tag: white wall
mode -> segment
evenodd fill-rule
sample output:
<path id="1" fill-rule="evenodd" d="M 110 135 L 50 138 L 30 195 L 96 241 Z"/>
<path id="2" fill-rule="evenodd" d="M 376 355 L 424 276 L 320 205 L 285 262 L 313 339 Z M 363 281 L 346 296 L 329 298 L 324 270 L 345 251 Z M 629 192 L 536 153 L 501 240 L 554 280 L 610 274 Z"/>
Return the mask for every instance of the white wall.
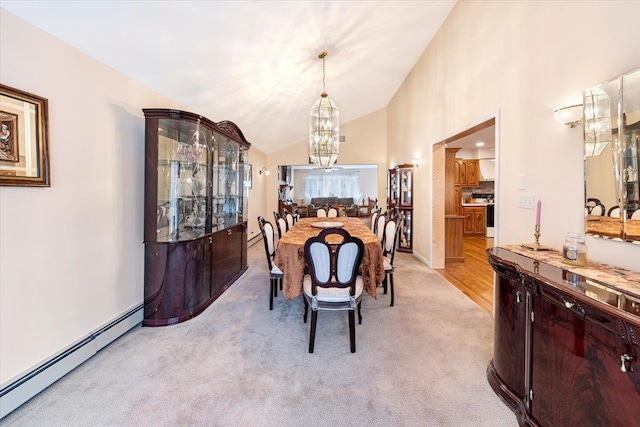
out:
<path id="1" fill-rule="evenodd" d="M 144 257 L 143 233 L 144 163 L 144 128 L 143 107 L 177 108 L 181 107 L 52 37 L 0 8 L 0 77 L 3 84 L 48 98 L 49 106 L 51 188 L 0 187 L 0 384 L 5 384 L 139 304 L 143 302 Z M 264 185 L 254 174 L 254 187 L 251 192 L 250 216 L 264 209 Z M 255 168 L 266 163 L 266 155 L 252 149 L 251 156 Z"/>
<path id="2" fill-rule="evenodd" d="M 441 242 L 431 240 L 430 204 L 419 202 L 431 200 L 432 145 L 500 111 L 499 210 L 500 244 L 528 242 L 533 238 L 535 211 L 517 208 L 518 196 L 530 193 L 543 200 L 541 243 L 560 249 L 566 232 L 584 229 L 582 135 L 582 126 L 571 129 L 558 124 L 552 117 L 552 109 L 581 101 L 582 90 L 640 66 L 640 2 L 613 1 L 593 2 L 470 2 L 458 2 L 442 27 L 388 105 L 388 157 L 392 164 L 398 157 L 410 158 L 416 152 L 423 152 L 423 162 L 416 177 L 414 236 L 414 252 L 430 260 L 432 247 L 442 248 Z M 588 239 L 589 259 L 639 270 L 640 246 L 597 239 Z M 527 175 L 528 189 L 517 190 L 518 175 Z M 442 234 L 434 233 L 435 239 L 442 239 Z"/>
<path id="3" fill-rule="evenodd" d="M 249 193 L 248 226 L 248 240 L 260 235 L 260 231 L 257 220 L 257 216 L 264 216 L 266 201 L 266 179 L 264 172 L 260 173 L 260 169 L 267 166 L 267 157 L 265 153 L 252 146 L 249 152 L 249 161 L 252 165 L 252 188 Z M 270 217 L 265 216 L 265 219 L 271 221 Z"/>

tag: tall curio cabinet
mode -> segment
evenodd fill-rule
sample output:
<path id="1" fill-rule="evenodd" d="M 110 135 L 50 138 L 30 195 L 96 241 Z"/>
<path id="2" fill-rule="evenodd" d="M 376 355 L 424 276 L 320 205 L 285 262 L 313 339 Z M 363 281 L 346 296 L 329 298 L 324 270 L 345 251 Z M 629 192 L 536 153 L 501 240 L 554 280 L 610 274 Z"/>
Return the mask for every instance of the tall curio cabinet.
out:
<path id="1" fill-rule="evenodd" d="M 145 281 L 144 291 L 145 305 L 143 326 L 162 326 L 182 322 L 199 314 L 226 290 L 247 268 L 247 234 L 248 192 L 251 182 L 248 154 L 250 146 L 237 126 L 229 121 L 215 123 L 201 116 L 183 111 L 163 109 L 144 109 L 146 127 L 145 144 L 145 200 L 144 213 Z"/>
<path id="2" fill-rule="evenodd" d="M 403 252 L 412 252 L 412 232 L 413 196 L 413 164 L 403 164 L 387 170 L 387 209 L 391 211 L 402 213 L 404 219 L 397 250 Z"/>

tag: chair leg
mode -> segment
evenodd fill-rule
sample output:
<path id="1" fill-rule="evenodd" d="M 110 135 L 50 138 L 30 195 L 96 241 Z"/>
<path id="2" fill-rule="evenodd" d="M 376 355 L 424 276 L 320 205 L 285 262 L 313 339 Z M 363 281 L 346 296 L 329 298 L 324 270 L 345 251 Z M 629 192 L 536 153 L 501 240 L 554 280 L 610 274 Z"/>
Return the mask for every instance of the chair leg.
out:
<path id="1" fill-rule="evenodd" d="M 277 287 L 278 289 L 277 283 L 279 280 L 279 278 L 273 278 L 273 284 L 272 288 L 274 297 L 276 297 L 278 296 Z"/>
<path id="2" fill-rule="evenodd" d="M 393 307 L 394 305 L 394 286 L 393 277 L 393 273 L 392 273 L 389 275 L 390 279 L 390 287 L 391 301 L 390 306 Z"/>
<path id="3" fill-rule="evenodd" d="M 274 294 L 273 290 L 274 286 L 274 278 L 270 278 L 270 288 L 269 292 L 270 296 L 269 307 L 270 310 L 273 310 L 273 302 Z"/>
<path id="4" fill-rule="evenodd" d="M 386 296 L 387 292 L 388 276 L 389 275 L 385 274 L 385 277 L 383 281 L 383 292 Z"/>
<path id="5" fill-rule="evenodd" d="M 315 336 L 317 319 L 317 310 L 312 310 L 311 323 L 310 335 L 309 346 L 309 353 L 313 353 L 314 349 Z"/>
<path id="6" fill-rule="evenodd" d="M 282 276 L 279 280 L 279 285 L 281 292 L 283 289 L 283 278 Z"/>
<path id="7" fill-rule="evenodd" d="M 303 295 L 304 310 L 303 319 L 303 323 L 307 323 L 308 304 L 307 300 Z"/>
<path id="8" fill-rule="evenodd" d="M 350 343 L 350 347 L 351 353 L 355 353 L 356 351 L 355 336 L 355 319 L 354 310 L 350 310 L 348 311 L 349 321 Z"/>
<path id="9" fill-rule="evenodd" d="M 357 308 L 358 310 L 358 316 L 359 324 L 362 324 L 361 306 L 361 300 L 358 304 Z"/>

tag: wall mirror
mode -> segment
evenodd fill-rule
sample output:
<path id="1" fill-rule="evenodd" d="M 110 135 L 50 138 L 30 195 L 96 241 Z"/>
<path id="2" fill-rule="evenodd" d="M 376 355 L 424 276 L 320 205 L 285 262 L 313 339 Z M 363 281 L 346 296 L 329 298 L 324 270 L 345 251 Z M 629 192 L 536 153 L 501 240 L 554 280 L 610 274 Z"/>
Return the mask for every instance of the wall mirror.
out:
<path id="1" fill-rule="evenodd" d="M 585 167 L 585 230 L 587 234 L 633 242 L 640 244 L 640 191 L 638 166 L 640 161 L 640 68 L 583 91 Z"/>
<path id="2" fill-rule="evenodd" d="M 0 185 L 7 186 L 49 186 L 48 132 L 47 127 L 48 103 L 47 99 L 16 89 L 0 84 Z"/>

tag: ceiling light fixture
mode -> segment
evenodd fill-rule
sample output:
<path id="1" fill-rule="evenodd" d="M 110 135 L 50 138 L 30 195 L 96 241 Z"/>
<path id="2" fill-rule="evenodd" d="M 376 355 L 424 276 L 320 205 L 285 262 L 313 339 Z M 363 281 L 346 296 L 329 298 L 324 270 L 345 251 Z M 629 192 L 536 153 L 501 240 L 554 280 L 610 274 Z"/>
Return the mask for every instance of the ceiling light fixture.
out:
<path id="1" fill-rule="evenodd" d="M 481 141 L 482 142 L 478 142 L 475 144 L 477 147 L 481 147 L 485 145 L 485 143 Z"/>
<path id="2" fill-rule="evenodd" d="M 556 121 L 571 128 L 575 127 L 582 120 L 583 114 L 583 106 L 584 105 L 580 104 L 573 105 L 559 108 L 553 110 L 553 114 Z"/>
<path id="3" fill-rule="evenodd" d="M 320 98 L 315 102 L 310 111 L 309 126 L 309 156 L 312 163 L 319 168 L 330 169 L 337 159 L 339 150 L 339 110 L 335 104 L 328 96 L 326 92 L 325 81 L 325 59 L 328 54 L 328 51 L 323 51 L 318 57 L 323 60 L 323 91 Z"/>

